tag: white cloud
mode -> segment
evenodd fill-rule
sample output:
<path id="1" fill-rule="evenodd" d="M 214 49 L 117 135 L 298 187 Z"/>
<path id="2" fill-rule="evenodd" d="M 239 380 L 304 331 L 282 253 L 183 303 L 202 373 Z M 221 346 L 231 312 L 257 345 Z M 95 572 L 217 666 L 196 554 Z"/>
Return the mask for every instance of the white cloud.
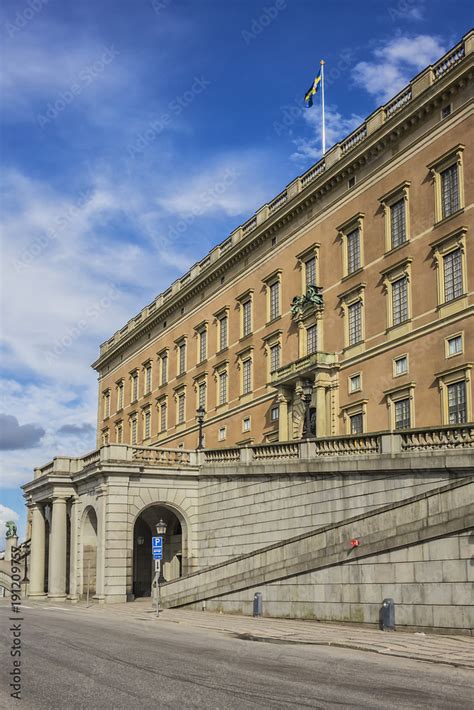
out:
<path id="1" fill-rule="evenodd" d="M 438 59 L 444 54 L 446 50 L 438 37 L 422 34 L 413 36 L 398 36 L 375 48 L 372 61 L 361 61 L 354 67 L 353 76 L 355 84 L 363 88 L 376 98 L 377 102 L 385 102 L 401 90 L 417 72 Z"/>
<path id="2" fill-rule="evenodd" d="M 265 173 L 269 157 L 255 151 L 237 155 L 232 153 L 220 156 L 203 169 L 186 179 L 171 184 L 170 188 L 157 201 L 169 213 L 181 215 L 214 215 L 220 213 L 230 216 L 245 215 L 250 216 L 253 210 L 259 206 L 267 196 L 264 188 L 266 184 Z"/>
<path id="3" fill-rule="evenodd" d="M 320 111 L 304 110 L 303 117 L 312 129 L 312 134 L 307 138 L 297 138 L 293 141 L 296 146 L 296 150 L 291 157 L 296 160 L 305 162 L 318 160 L 322 155 L 322 130 L 321 115 Z M 362 123 L 363 118 L 355 114 L 345 117 L 333 106 L 327 106 L 325 123 L 326 127 L 326 146 L 329 148 L 350 133 Z"/>
<path id="4" fill-rule="evenodd" d="M 0 92 L 4 98 L 5 112 L 12 113 L 31 111 L 35 107 L 35 113 L 45 113 L 50 102 L 52 104 L 69 92 L 73 95 L 72 101 L 76 101 L 78 97 L 82 100 L 95 100 L 98 92 L 110 91 L 129 85 L 130 73 L 117 48 L 110 44 L 106 45 L 89 37 L 85 40 L 65 38 L 55 25 L 48 24 L 45 28 L 45 36 L 37 35 L 27 31 L 13 38 L 7 45 L 2 57 L 2 71 L 0 77 Z M 46 35 L 49 41 L 44 41 Z"/>

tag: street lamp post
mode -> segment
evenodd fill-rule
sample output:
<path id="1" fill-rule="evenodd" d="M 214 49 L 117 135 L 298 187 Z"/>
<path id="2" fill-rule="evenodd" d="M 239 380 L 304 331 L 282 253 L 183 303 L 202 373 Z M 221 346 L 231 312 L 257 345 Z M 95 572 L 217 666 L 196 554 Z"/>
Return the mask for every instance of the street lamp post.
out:
<path id="1" fill-rule="evenodd" d="M 155 573 L 156 595 L 156 616 L 159 617 L 160 593 L 160 586 L 161 560 L 156 558 L 155 563 Z M 156 525 L 156 531 L 157 537 L 161 537 L 162 541 L 167 529 L 167 524 L 161 517 L 160 520 Z"/>
<path id="2" fill-rule="evenodd" d="M 302 439 L 306 439 L 310 438 L 311 434 L 310 404 L 311 404 L 313 389 L 313 383 L 310 379 L 305 379 L 302 384 L 302 389 L 301 398 L 305 405 L 305 412 L 304 425 L 302 435 Z"/>
<path id="3" fill-rule="evenodd" d="M 201 450 L 204 448 L 203 443 L 203 429 L 204 417 L 206 412 L 203 406 L 200 406 L 197 410 L 196 414 L 197 414 L 196 418 L 199 426 L 198 441 L 197 450 Z"/>

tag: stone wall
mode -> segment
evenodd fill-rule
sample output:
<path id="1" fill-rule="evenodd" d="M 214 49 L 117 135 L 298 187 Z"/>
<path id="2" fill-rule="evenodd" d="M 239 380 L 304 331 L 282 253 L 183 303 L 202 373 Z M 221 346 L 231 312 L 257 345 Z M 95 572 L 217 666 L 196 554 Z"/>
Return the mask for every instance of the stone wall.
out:
<path id="1" fill-rule="evenodd" d="M 382 600 L 390 596 L 397 604 L 397 627 L 421 628 L 472 633 L 473 624 L 472 585 L 474 578 L 474 539 L 472 511 L 474 484 L 470 479 L 462 479 L 441 487 L 342 521 L 255 551 L 164 586 L 163 601 L 168 606 L 198 606 L 206 599 L 207 609 L 236 613 L 251 613 L 253 596 L 258 591 L 263 593 L 265 615 L 377 624 Z M 353 536 L 360 538 L 361 546 L 351 551 L 350 540 Z"/>
<path id="2" fill-rule="evenodd" d="M 377 625 L 382 601 L 386 598 L 393 598 L 396 605 L 396 624 L 398 629 L 435 630 L 439 632 L 472 634 L 474 623 L 473 591 L 474 573 L 474 531 L 462 533 L 329 568 L 298 576 L 290 580 L 285 580 L 244 590 L 205 602 L 208 610 L 251 615 L 254 592 L 262 592 L 264 616 L 298 618 Z"/>
<path id="3" fill-rule="evenodd" d="M 371 472 L 315 473 L 300 474 L 295 467 L 287 466 L 287 473 L 247 476 L 243 470 L 240 477 L 224 477 L 199 480 L 199 518 L 198 535 L 199 567 L 204 567 L 226 561 L 235 556 L 335 522 L 426 491 L 455 479 L 459 474 L 451 474 L 445 470 L 415 472 L 411 470 L 400 472 L 385 470 L 377 460 L 378 469 Z"/>

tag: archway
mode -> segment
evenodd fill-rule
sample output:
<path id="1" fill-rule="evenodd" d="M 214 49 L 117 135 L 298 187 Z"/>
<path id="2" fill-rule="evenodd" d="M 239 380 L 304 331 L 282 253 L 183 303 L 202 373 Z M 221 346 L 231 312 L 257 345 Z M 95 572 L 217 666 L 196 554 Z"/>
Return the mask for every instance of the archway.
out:
<path id="1" fill-rule="evenodd" d="M 163 543 L 163 556 L 160 579 L 162 581 L 170 581 L 181 576 L 183 572 L 183 532 L 181 522 L 177 514 L 170 509 L 160 504 L 155 504 L 144 509 L 137 518 L 134 525 L 133 546 L 133 591 L 134 597 L 145 597 L 151 595 L 151 587 L 154 575 L 154 562 L 152 556 L 152 536 L 156 535 L 156 525 L 161 518 L 167 525 L 167 531 Z"/>
<path id="2" fill-rule="evenodd" d="M 94 508 L 88 508 L 84 515 L 82 527 L 82 598 L 95 596 L 96 592 L 97 560 L 97 517 Z"/>

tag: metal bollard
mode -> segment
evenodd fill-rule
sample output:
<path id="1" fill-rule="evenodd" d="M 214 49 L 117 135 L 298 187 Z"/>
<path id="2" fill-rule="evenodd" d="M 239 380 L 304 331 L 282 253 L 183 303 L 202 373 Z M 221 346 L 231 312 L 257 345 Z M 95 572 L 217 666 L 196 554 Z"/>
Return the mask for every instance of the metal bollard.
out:
<path id="1" fill-rule="evenodd" d="M 262 593 L 258 592 L 254 594 L 253 603 L 253 616 L 255 617 L 262 616 L 263 610 L 263 602 Z"/>
<path id="2" fill-rule="evenodd" d="M 381 629 L 384 631 L 388 630 L 391 631 L 395 630 L 395 601 L 391 598 L 387 598 L 382 601 L 381 616 Z"/>

